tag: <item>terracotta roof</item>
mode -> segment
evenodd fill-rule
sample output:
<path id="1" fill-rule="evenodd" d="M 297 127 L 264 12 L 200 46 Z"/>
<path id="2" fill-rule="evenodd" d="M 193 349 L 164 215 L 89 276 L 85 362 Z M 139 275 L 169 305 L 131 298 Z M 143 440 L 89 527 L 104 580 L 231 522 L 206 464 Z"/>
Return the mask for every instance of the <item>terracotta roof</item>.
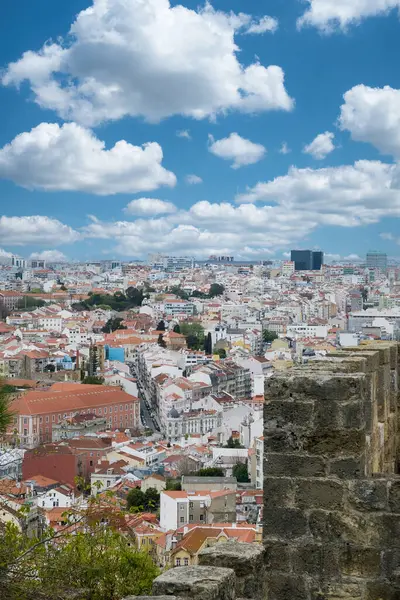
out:
<path id="1" fill-rule="evenodd" d="M 139 400 L 116 387 L 94 385 L 72 384 L 57 384 L 49 390 L 29 391 L 12 402 L 12 409 L 17 413 L 21 415 L 31 415 L 44 414 L 58 412 L 66 412 L 68 413 L 102 405 L 128 404 Z"/>

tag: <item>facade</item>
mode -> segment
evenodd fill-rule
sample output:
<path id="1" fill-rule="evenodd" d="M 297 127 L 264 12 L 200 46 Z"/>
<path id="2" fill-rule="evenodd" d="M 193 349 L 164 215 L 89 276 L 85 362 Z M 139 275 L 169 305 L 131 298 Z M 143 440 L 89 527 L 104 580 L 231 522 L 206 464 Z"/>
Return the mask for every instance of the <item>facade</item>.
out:
<path id="1" fill-rule="evenodd" d="M 166 531 L 190 524 L 198 523 L 205 524 L 227 522 L 236 522 L 236 492 L 231 490 L 224 490 L 222 491 L 206 491 L 196 492 L 174 491 L 163 491 L 160 496 L 160 527 Z"/>
<path id="2" fill-rule="evenodd" d="M 29 391 L 19 396 L 12 405 L 15 414 L 10 434 L 17 434 L 23 447 L 32 448 L 46 441 L 52 440 L 53 426 L 62 422 L 69 417 L 74 417 L 78 414 L 85 415 L 95 415 L 101 418 L 105 418 L 109 429 L 136 429 L 140 427 L 140 416 L 139 399 L 132 396 L 118 388 L 109 386 L 70 384 L 54 384 L 50 390 Z"/>
<path id="3" fill-rule="evenodd" d="M 321 270 L 323 262 L 324 255 L 322 251 L 302 250 L 291 250 L 291 261 L 295 263 L 295 271 Z"/>
<path id="4" fill-rule="evenodd" d="M 366 256 L 366 264 L 367 268 L 371 269 L 379 269 L 383 271 L 387 271 L 387 254 L 376 251 L 369 251 Z"/>
<path id="5" fill-rule="evenodd" d="M 149 256 L 149 264 L 155 269 L 163 270 L 169 272 L 179 271 L 189 269 L 193 269 L 194 265 L 194 258 L 185 256 L 170 256 L 158 254 L 154 254 Z"/>
<path id="6" fill-rule="evenodd" d="M 0 293 L 0 304 L 4 306 L 7 311 L 16 310 L 24 295 L 19 292 L 13 291 L 8 291 L 2 290 Z"/>

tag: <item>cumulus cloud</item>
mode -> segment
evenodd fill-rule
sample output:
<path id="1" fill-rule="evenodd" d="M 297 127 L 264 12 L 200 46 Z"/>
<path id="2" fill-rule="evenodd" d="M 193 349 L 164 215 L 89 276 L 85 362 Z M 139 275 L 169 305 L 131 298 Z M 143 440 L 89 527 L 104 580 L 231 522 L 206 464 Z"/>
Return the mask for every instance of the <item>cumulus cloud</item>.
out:
<path id="1" fill-rule="evenodd" d="M 317 160 L 322 160 L 336 148 L 333 142 L 334 138 L 334 134 L 327 131 L 327 132 L 317 135 L 315 139 L 309 144 L 304 147 L 303 152 L 310 155 Z"/>
<path id="2" fill-rule="evenodd" d="M 202 178 L 194 174 L 190 174 L 186 176 L 186 182 L 190 185 L 197 185 L 202 183 L 203 182 Z"/>
<path id="3" fill-rule="evenodd" d="M 274 33 L 278 28 L 279 23 L 277 19 L 269 16 L 265 16 L 257 21 L 252 21 L 246 28 L 244 33 L 249 34 L 262 34 L 268 32 Z"/>
<path id="4" fill-rule="evenodd" d="M 0 257 L 9 258 L 10 258 L 14 255 L 13 254 L 1 248 L 0 249 Z"/>
<path id="5" fill-rule="evenodd" d="M 286 142 L 282 142 L 282 144 L 279 150 L 279 153 L 285 155 L 291 153 L 291 149 L 289 148 L 287 143 Z"/>
<path id="6" fill-rule="evenodd" d="M 153 190 L 161 186 L 175 186 L 176 176 L 162 166 L 163 154 L 161 146 L 157 143 L 153 142 L 140 146 L 134 146 L 124 140 L 119 141 L 107 151 L 104 142 L 100 140 L 90 131 L 74 123 L 67 123 L 61 126 L 55 123 L 42 123 L 29 132 L 25 132 L 14 138 L 11 142 L 0 149 L 0 178 L 9 179 L 26 188 L 50 191 L 63 190 L 87 192 L 100 195 L 106 195 L 120 193 L 134 193 Z"/>
<path id="7" fill-rule="evenodd" d="M 123 211 L 128 214 L 140 216 L 153 216 L 161 214 L 168 214 L 173 213 L 177 210 L 173 203 L 153 198 L 140 198 L 130 201 Z"/>
<path id="8" fill-rule="evenodd" d="M 353 140 L 371 143 L 383 154 L 390 154 L 400 158 L 400 90 L 386 86 L 382 88 L 373 88 L 363 85 L 357 85 L 344 94 L 344 103 L 341 107 L 339 122 L 341 129 L 349 131 Z"/>
<path id="9" fill-rule="evenodd" d="M 68 262 L 68 260 L 65 254 L 60 251 L 56 250 L 46 250 L 39 252 L 35 252 L 30 255 L 30 259 L 44 260 L 50 263 Z"/>
<path id="10" fill-rule="evenodd" d="M 213 136 L 209 136 L 209 151 L 213 154 L 223 159 L 233 161 L 232 168 L 237 169 L 244 166 L 256 163 L 262 159 L 266 153 L 266 149 L 263 145 L 254 143 L 247 139 L 243 138 L 236 133 L 231 133 L 229 137 L 218 140 L 214 140 Z"/>
<path id="11" fill-rule="evenodd" d="M 80 239 L 80 235 L 77 231 L 55 219 L 44 216 L 35 215 L 33 216 L 12 217 L 4 216 L 0 217 L 0 238 L 3 243 L 13 245 L 37 244 L 44 245 L 58 245 L 72 243 Z"/>
<path id="12" fill-rule="evenodd" d="M 159 218 L 141 218 L 111 222 L 102 221 L 94 217 L 81 232 L 83 237 L 117 241 L 110 251 L 129 257 L 144 256 L 151 252 L 189 253 L 199 258 L 213 254 L 226 254 L 236 256 L 261 257 L 288 248 L 288 243 L 301 245 L 302 241 L 318 228 L 324 226 L 357 227 L 374 223 L 385 217 L 400 217 L 400 190 L 391 185 L 396 171 L 396 166 L 378 161 L 364 161 L 349 165 L 319 169 L 299 169 L 292 167 L 286 175 L 267 182 L 261 182 L 236 199 L 237 206 L 228 202 L 214 203 L 205 200 L 196 203 L 186 210 L 178 210 Z M 342 260 L 356 261 L 356 256 L 350 256 Z"/>
<path id="13" fill-rule="evenodd" d="M 127 116 L 140 116 L 152 122 L 177 114 L 199 119 L 210 117 L 233 110 L 247 113 L 270 110 L 292 110 L 293 101 L 285 90 L 283 69 L 275 65 L 266 67 L 257 62 L 244 67 L 238 59 L 239 48 L 235 40 L 235 34 L 244 32 L 253 26 L 259 29 L 267 28 L 268 22 L 263 20 L 253 25 L 251 16 L 217 11 L 208 3 L 196 10 L 177 5 L 172 6 L 168 0 L 93 0 L 93 4 L 78 14 L 67 38 L 56 43 L 46 44 L 38 51 L 28 50 L 15 62 L 9 64 L 2 78 L 2 84 L 18 86 L 27 80 L 39 107 L 55 111 L 62 118 L 90 126 L 109 120 L 115 120 Z"/>
<path id="14" fill-rule="evenodd" d="M 179 130 L 176 132 L 176 136 L 182 138 L 189 140 L 193 139 L 192 138 L 189 130 Z"/>
<path id="15" fill-rule="evenodd" d="M 358 25 L 364 18 L 386 14 L 396 8 L 400 8 L 400 0 L 306 0 L 309 6 L 304 14 L 299 18 L 297 23 L 299 28 L 306 26 L 313 26 L 325 33 L 330 33 L 336 30 L 340 30 L 344 31 L 351 25 Z"/>

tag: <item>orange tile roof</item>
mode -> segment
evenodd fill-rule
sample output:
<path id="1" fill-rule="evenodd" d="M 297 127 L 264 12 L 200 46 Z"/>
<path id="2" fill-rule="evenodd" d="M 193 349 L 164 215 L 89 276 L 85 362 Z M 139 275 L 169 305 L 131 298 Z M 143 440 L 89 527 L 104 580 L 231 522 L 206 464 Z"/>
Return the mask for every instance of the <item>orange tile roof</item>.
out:
<path id="1" fill-rule="evenodd" d="M 68 388 L 54 388 L 54 386 L 48 391 L 41 390 L 29 391 L 13 401 L 12 408 L 17 414 L 24 415 L 34 415 L 58 412 L 70 412 L 82 410 L 101 405 L 128 404 L 134 402 L 139 402 L 139 400 L 116 387 L 94 385 L 72 384 L 66 384 Z"/>

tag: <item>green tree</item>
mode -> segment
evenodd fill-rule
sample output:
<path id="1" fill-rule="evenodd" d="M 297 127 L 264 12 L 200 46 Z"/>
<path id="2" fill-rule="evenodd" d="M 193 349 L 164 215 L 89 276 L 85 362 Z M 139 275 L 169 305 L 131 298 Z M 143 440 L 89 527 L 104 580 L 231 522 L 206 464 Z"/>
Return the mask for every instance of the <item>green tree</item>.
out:
<path id="1" fill-rule="evenodd" d="M 144 297 L 143 291 L 137 288 L 130 286 L 126 291 L 126 296 L 129 300 L 130 306 L 141 306 L 143 301 Z"/>
<path id="2" fill-rule="evenodd" d="M 182 333 L 181 332 L 180 325 L 178 324 L 176 324 L 173 329 L 174 332 L 178 334 Z"/>
<path id="3" fill-rule="evenodd" d="M 217 350 L 217 353 L 221 359 L 225 359 L 227 356 L 226 350 L 223 348 L 221 348 Z"/>
<path id="4" fill-rule="evenodd" d="M 164 320 L 161 320 L 158 324 L 156 330 L 159 331 L 165 331 L 165 329 L 166 329 Z"/>
<path id="5" fill-rule="evenodd" d="M 210 287 L 209 290 L 209 297 L 212 298 L 214 297 L 223 295 L 225 289 L 223 285 L 217 283 L 213 283 Z"/>
<path id="6" fill-rule="evenodd" d="M 72 515 L 67 510 L 63 518 L 67 525 L 57 532 L 47 529 L 40 538 L 29 539 L 13 525 L 9 524 L 0 529 L 0 597 L 9 600 L 50 600 L 56 598 L 74 597 L 80 600 L 116 600 L 128 595 L 139 595 L 148 593 L 158 572 L 149 555 L 135 550 L 134 541 L 127 530 L 123 516 L 117 519 L 114 511 L 99 510 L 97 514 L 92 511 L 83 520 L 79 517 L 73 519 L 77 525 L 77 529 L 72 533 L 68 526 Z"/>
<path id="7" fill-rule="evenodd" d="M 166 490 L 171 491 L 179 491 L 183 488 L 181 488 L 181 483 L 182 482 L 171 479 L 168 479 L 166 483 Z"/>
<path id="8" fill-rule="evenodd" d="M 274 332 L 268 330 L 264 330 L 263 333 L 263 338 L 264 342 L 268 343 L 272 343 L 274 340 L 278 338 L 278 335 Z"/>
<path id="9" fill-rule="evenodd" d="M 211 355 L 212 353 L 212 336 L 210 332 L 206 335 L 208 336 L 205 338 L 204 346 L 204 350 L 207 355 Z"/>
<path id="10" fill-rule="evenodd" d="M 239 440 L 237 438 L 233 439 L 232 435 L 228 440 L 226 445 L 224 446 L 227 448 L 242 448 L 245 447 L 241 445 Z"/>
<path id="11" fill-rule="evenodd" d="M 10 389 L 10 386 L 5 385 L 4 383 L 0 381 L 0 437 L 5 434 L 8 428 L 11 424 L 13 420 L 13 413 L 11 409 L 11 405 L 13 389 Z"/>
<path id="12" fill-rule="evenodd" d="M 185 336 L 187 345 L 191 349 L 198 350 L 203 349 L 204 341 L 204 330 L 201 324 L 196 322 L 190 323 L 181 323 L 180 327 L 181 329 L 181 333 Z"/>
<path id="13" fill-rule="evenodd" d="M 188 300 L 189 296 L 182 288 L 181 286 L 172 286 L 169 292 L 184 300 Z"/>
<path id="14" fill-rule="evenodd" d="M 106 324 L 102 329 L 103 334 L 104 333 L 112 333 L 113 331 L 127 329 L 127 327 L 123 325 L 123 319 L 121 318 L 115 317 L 109 319 Z"/>
<path id="15" fill-rule="evenodd" d="M 247 464 L 243 463 L 236 463 L 232 469 L 232 473 L 239 483 L 248 483 L 249 481 L 248 469 Z"/>
<path id="16" fill-rule="evenodd" d="M 60 289 L 60 290 L 65 291 L 67 291 L 67 287 L 63 284 L 61 284 Z"/>
<path id="17" fill-rule="evenodd" d="M 29 296 L 24 296 L 24 297 L 20 299 L 17 306 L 19 310 L 37 308 L 45 306 L 45 302 L 42 299 L 36 298 Z"/>
<path id="18" fill-rule="evenodd" d="M 199 290 L 194 290 L 191 295 L 194 298 L 206 299 L 208 296 L 207 294 Z"/>
<path id="19" fill-rule="evenodd" d="M 96 385 L 103 385 L 105 380 L 104 379 L 103 377 L 91 376 L 85 376 L 81 383 L 83 384 Z"/>
<path id="20" fill-rule="evenodd" d="M 153 512 L 157 512 L 160 506 L 160 494 L 156 488 L 148 488 L 144 494 L 144 506 L 146 511 Z"/>
<path id="21" fill-rule="evenodd" d="M 195 474 L 196 476 L 205 477 L 224 477 L 224 472 L 222 468 L 218 467 L 206 467 L 208 468 L 203 468 L 196 472 Z"/>
<path id="22" fill-rule="evenodd" d="M 167 347 L 167 345 L 165 341 L 162 333 L 160 333 L 158 337 L 158 341 L 157 342 L 160 347 L 165 348 Z"/>
<path id="23" fill-rule="evenodd" d="M 138 511 L 143 512 L 145 508 L 145 495 L 140 488 L 134 488 L 127 494 L 127 509 L 137 512 Z"/>

